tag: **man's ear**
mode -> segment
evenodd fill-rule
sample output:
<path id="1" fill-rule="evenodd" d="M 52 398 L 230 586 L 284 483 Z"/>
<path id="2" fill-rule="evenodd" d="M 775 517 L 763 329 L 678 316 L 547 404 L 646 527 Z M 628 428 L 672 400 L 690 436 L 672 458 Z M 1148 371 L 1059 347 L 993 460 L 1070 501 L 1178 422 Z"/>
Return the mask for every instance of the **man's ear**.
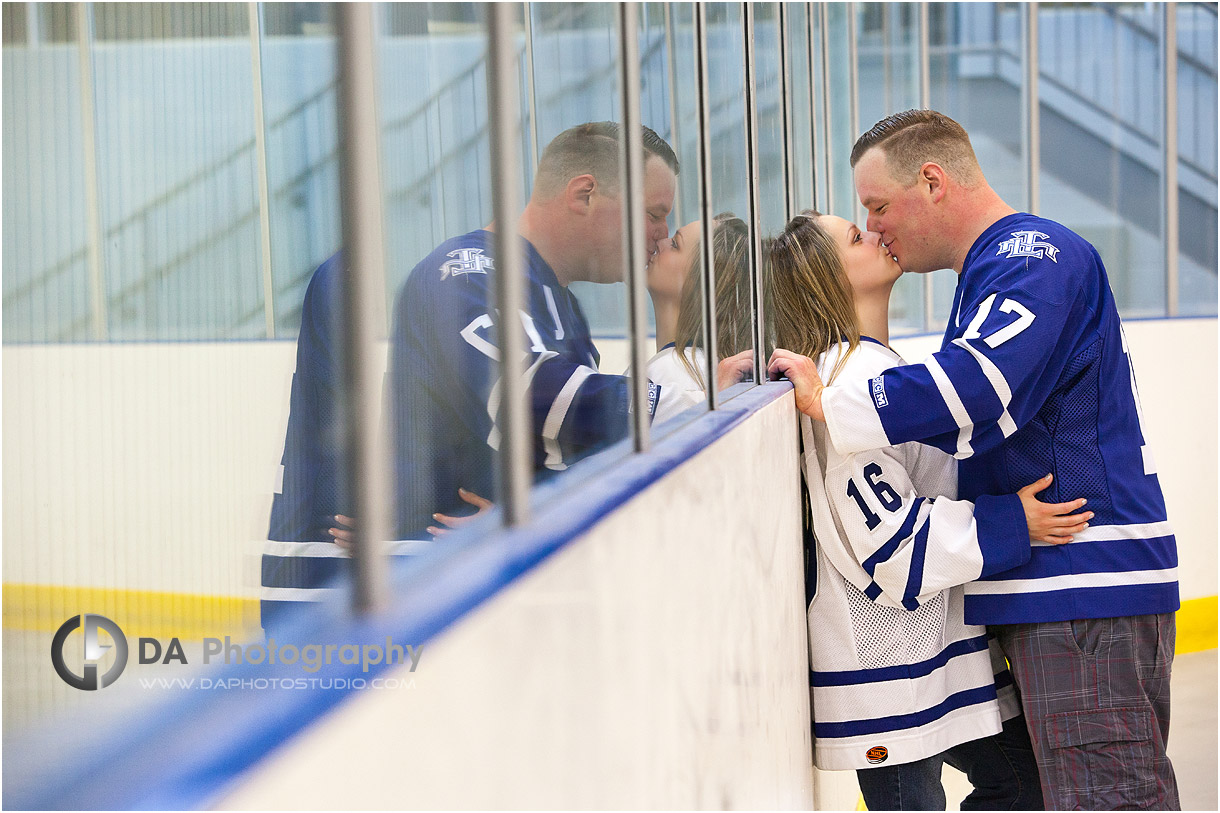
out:
<path id="1" fill-rule="evenodd" d="M 947 175 L 943 167 L 933 162 L 925 162 L 920 169 L 918 183 L 926 188 L 931 202 L 938 203 L 942 200 L 947 191 Z"/>
<path id="2" fill-rule="evenodd" d="M 597 180 L 590 174 L 584 174 L 573 177 L 569 180 L 565 188 L 565 201 L 569 209 L 580 214 L 586 213 L 590 206 L 592 197 L 597 188 Z"/>

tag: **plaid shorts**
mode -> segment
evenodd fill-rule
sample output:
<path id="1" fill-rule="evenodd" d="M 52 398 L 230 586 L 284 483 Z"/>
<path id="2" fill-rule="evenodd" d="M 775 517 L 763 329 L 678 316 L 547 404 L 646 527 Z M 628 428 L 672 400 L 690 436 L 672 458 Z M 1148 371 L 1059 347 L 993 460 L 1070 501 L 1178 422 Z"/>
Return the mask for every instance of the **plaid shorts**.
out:
<path id="1" fill-rule="evenodd" d="M 990 626 L 1008 659 L 1022 699 L 1048 810 L 1181 809 L 1173 766 L 1166 754 L 1170 708 L 1170 679 L 1176 631 L 1174 614 L 1168 614 Z"/>

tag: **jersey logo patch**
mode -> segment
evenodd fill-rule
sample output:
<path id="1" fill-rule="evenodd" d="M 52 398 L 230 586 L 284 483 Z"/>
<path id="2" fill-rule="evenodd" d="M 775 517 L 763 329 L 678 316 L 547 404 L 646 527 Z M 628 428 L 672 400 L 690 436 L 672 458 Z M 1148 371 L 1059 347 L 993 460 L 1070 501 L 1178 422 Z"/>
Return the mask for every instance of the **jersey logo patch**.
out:
<path id="1" fill-rule="evenodd" d="M 869 749 L 866 753 L 866 758 L 870 764 L 879 764 L 884 762 L 888 757 L 888 749 L 884 746 L 876 746 Z"/>
<path id="2" fill-rule="evenodd" d="M 441 280 L 462 275 L 475 273 L 486 274 L 489 269 L 494 270 L 492 258 L 484 255 L 482 249 L 476 248 L 462 248 L 446 253 L 448 257 L 455 258 L 444 263 L 441 267 L 442 273 Z"/>
<path id="3" fill-rule="evenodd" d="M 871 393 L 875 403 L 876 408 L 880 409 L 888 405 L 888 401 L 885 393 L 883 376 L 880 375 L 871 380 Z"/>
<path id="4" fill-rule="evenodd" d="M 1020 257 L 1032 257 L 1041 259 L 1045 255 L 1049 259 L 1057 263 L 1058 248 L 1045 241 L 1048 235 L 1038 231 L 1020 231 L 1011 233 L 1013 239 L 1006 240 L 1000 243 L 997 256 L 1007 251 L 1007 258 Z"/>

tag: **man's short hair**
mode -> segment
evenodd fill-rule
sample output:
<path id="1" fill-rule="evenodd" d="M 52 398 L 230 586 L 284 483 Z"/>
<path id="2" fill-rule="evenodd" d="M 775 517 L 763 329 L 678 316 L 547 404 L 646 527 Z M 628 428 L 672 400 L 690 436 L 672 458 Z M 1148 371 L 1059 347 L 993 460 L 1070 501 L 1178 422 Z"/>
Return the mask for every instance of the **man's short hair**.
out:
<path id="1" fill-rule="evenodd" d="M 961 125 L 949 117 L 933 110 L 913 109 L 891 115 L 878 122 L 855 142 L 851 153 L 850 162 L 853 170 L 861 157 L 872 148 L 879 148 L 884 155 L 892 177 L 901 183 L 909 185 L 915 183 L 920 169 L 925 162 L 933 162 L 941 166 L 956 182 L 970 187 L 981 179 L 981 171 L 967 133 Z"/>
<path id="2" fill-rule="evenodd" d="M 535 191 L 549 197 L 557 193 L 571 178 L 586 174 L 592 175 L 601 184 L 611 190 L 618 188 L 620 126 L 617 122 L 603 121 L 582 124 L 568 129 L 557 136 L 548 144 L 539 160 L 535 181 Z M 673 149 L 653 130 L 645 126 L 641 128 L 645 161 L 654 156 L 660 158 L 677 176 L 680 166 Z"/>

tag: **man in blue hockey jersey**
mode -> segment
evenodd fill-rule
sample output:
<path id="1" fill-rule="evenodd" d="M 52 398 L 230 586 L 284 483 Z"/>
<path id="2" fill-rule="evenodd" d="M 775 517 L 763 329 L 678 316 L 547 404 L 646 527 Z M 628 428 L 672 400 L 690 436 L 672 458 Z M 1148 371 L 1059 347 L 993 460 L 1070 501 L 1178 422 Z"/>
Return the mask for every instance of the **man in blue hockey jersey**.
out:
<path id="1" fill-rule="evenodd" d="M 458 498 L 459 487 L 484 496 L 493 494 L 493 454 L 500 440 L 497 419 L 499 391 L 498 332 L 503 324 L 525 333 L 529 356 L 525 364 L 533 426 L 535 471 L 544 476 L 564 469 L 581 456 L 627 436 L 628 379 L 598 372 L 599 356 L 580 305 L 567 286 L 576 281 L 610 283 L 622 280 L 624 268 L 619 184 L 619 126 L 611 121 L 573 126 L 552 140 L 540 157 L 532 195 L 517 225 L 527 259 L 526 311 L 506 319 L 494 309 L 495 235 L 482 229 L 445 241 L 411 271 L 396 302 L 390 361 L 390 411 L 394 428 L 398 510 L 396 528 L 399 538 L 423 536 L 435 513 L 453 514 L 466 507 Z M 679 164 L 671 148 L 651 130 L 644 128 L 644 206 L 649 253 L 669 234 L 666 219 L 673 205 Z M 694 398 L 650 383 L 649 406 L 655 419 L 691 406 Z"/>
<path id="2" fill-rule="evenodd" d="M 826 423 L 833 445 L 842 454 L 915 441 L 933 445 L 958 457 L 960 499 L 1009 493 L 1041 475 L 1055 474 L 1047 501 L 1085 497 L 1095 519 L 1070 545 L 1034 547 L 1030 563 L 966 585 L 966 622 L 989 625 L 1009 659 L 1029 725 L 1048 809 L 1179 808 L 1176 779 L 1165 749 L 1169 728 L 1169 687 L 1178 600 L 1176 545 L 1144 431 L 1131 359 L 1103 264 L 1093 246 L 1059 223 L 1013 210 L 987 185 L 965 131 L 954 120 L 933 111 L 913 110 L 887 117 L 859 138 L 851 156 L 858 196 L 868 211 L 868 230 L 877 232 L 906 273 L 952 268 L 960 274 L 953 309 L 940 351 L 920 363 L 891 369 L 869 380 L 845 380 L 825 388 L 811 360 L 778 349 L 769 366 L 794 380 L 798 409 Z"/>

